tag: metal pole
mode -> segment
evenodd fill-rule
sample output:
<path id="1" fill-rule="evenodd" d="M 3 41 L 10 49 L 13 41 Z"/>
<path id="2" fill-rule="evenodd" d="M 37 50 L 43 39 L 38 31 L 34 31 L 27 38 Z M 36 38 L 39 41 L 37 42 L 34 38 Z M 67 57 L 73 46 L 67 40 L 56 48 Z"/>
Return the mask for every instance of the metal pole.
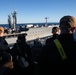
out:
<path id="1" fill-rule="evenodd" d="M 45 17 L 46 21 L 45 27 L 46 25 L 47 27 L 47 21 L 48 17 Z"/>

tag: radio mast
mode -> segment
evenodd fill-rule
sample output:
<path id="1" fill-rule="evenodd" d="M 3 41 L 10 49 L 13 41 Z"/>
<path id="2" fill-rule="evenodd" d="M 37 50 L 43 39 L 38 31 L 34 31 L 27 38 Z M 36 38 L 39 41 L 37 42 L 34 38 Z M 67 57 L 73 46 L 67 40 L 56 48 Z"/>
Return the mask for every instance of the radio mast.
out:
<path id="1" fill-rule="evenodd" d="M 47 19 L 50 17 L 45 17 L 46 21 L 46 22 L 45 26 L 49 25 L 47 23 Z"/>
<path id="2" fill-rule="evenodd" d="M 16 13 L 17 15 L 16 9 L 12 15 L 13 17 L 13 27 L 16 32 L 17 32 L 17 20 Z"/>
<path id="3" fill-rule="evenodd" d="M 11 15 L 8 15 L 8 20 L 9 28 L 12 28 L 12 22 Z"/>

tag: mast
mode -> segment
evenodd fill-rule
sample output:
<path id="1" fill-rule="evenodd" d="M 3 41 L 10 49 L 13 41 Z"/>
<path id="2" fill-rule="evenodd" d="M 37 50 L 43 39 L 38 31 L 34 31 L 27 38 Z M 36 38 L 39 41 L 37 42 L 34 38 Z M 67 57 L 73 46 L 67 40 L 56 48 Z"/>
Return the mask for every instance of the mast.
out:
<path id="1" fill-rule="evenodd" d="M 12 22 L 11 15 L 8 15 L 8 20 L 9 28 L 12 28 Z"/>
<path id="2" fill-rule="evenodd" d="M 13 16 L 13 27 L 16 32 L 17 32 L 17 19 L 16 14 L 17 14 L 16 10 L 15 10 L 12 16 Z"/>
<path id="3" fill-rule="evenodd" d="M 46 22 L 45 26 L 49 25 L 47 23 L 47 19 L 50 17 L 45 17 L 46 21 Z"/>

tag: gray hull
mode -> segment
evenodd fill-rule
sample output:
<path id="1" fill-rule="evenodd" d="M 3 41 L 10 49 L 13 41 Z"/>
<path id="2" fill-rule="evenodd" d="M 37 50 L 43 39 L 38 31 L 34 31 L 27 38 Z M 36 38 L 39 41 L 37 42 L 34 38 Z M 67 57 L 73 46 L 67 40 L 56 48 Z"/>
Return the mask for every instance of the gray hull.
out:
<path id="1" fill-rule="evenodd" d="M 54 26 L 50 27 L 43 27 L 35 28 L 31 28 L 27 31 L 22 33 L 27 33 L 26 40 L 26 41 L 30 41 L 36 39 L 36 38 L 40 38 L 50 36 L 52 35 L 51 30 L 52 32 L 52 27 Z M 6 40 L 8 43 L 9 44 L 15 43 L 17 39 L 17 37 L 9 37 L 11 38 L 6 38 Z"/>

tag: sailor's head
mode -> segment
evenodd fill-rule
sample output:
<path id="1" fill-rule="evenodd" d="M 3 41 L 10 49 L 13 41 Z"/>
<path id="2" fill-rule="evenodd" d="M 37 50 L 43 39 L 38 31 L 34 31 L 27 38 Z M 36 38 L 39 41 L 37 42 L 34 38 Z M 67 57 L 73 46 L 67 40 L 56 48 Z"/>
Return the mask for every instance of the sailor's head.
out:
<path id="1" fill-rule="evenodd" d="M 0 26 L 0 36 L 1 38 L 4 34 L 4 28 Z"/>
<path id="2" fill-rule="evenodd" d="M 67 30 L 72 30 L 73 31 L 76 27 L 76 18 L 73 16 L 66 15 L 68 16 L 63 16 L 60 20 L 60 25 L 59 26 L 61 30 L 61 31 L 65 29 L 65 30 L 69 31 Z"/>
<path id="3" fill-rule="evenodd" d="M 26 38 L 27 34 L 19 34 L 17 38 L 17 41 L 20 43 L 26 42 Z"/>
<path id="4" fill-rule="evenodd" d="M 52 33 L 55 34 L 59 34 L 60 32 L 60 31 L 59 27 L 56 27 L 56 26 L 52 28 Z"/>

